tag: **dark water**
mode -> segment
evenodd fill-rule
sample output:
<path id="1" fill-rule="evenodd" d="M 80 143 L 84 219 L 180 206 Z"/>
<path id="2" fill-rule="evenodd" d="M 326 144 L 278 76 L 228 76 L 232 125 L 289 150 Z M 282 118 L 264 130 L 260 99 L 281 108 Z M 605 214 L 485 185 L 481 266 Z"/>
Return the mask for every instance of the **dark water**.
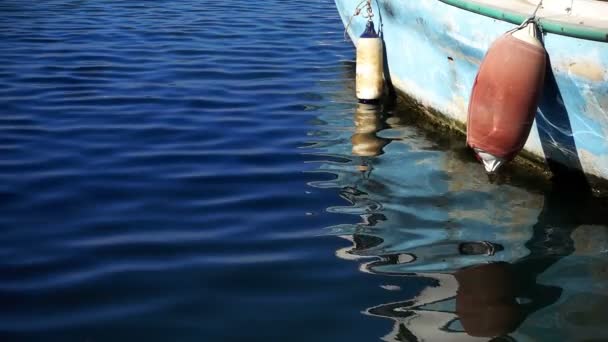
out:
<path id="1" fill-rule="evenodd" d="M 1 0 L 0 5 L 0 279 L 0 341 L 265 341 L 484 340 L 504 335 L 519 341 L 608 340 L 608 222 L 604 200 L 589 197 L 570 183 L 550 184 L 511 170 L 492 184 L 462 147 L 463 141 L 419 128 L 413 115 L 401 106 L 367 107 L 355 104 L 353 85 L 353 47 L 342 39 L 342 25 L 331 0 L 315 1 L 21 1 Z"/>

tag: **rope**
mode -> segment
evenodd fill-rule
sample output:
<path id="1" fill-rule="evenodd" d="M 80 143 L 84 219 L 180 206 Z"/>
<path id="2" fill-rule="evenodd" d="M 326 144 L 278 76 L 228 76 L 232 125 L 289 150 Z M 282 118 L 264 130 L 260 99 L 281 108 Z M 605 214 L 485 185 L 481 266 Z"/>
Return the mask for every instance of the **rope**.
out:
<path id="1" fill-rule="evenodd" d="M 542 5 L 543 1 L 544 0 L 539 0 L 539 2 L 532 14 L 527 18 L 518 26 L 511 30 L 507 31 L 509 34 L 525 28 L 529 23 L 534 22 L 537 26 L 540 31 L 541 35 L 544 34 L 542 27 L 540 24 L 539 19 L 537 16 L 537 14 Z"/>
<path id="2" fill-rule="evenodd" d="M 567 9 L 566 7 L 566 11 L 568 14 L 569 16 L 572 12 L 573 8 L 574 0 L 571 0 L 570 6 Z"/>
<path id="3" fill-rule="evenodd" d="M 365 6 L 367 10 L 367 14 L 362 16 L 368 19 L 368 21 L 372 21 L 373 16 L 374 16 L 372 8 L 372 3 L 371 5 L 372 0 L 362 0 L 355 8 L 355 10 L 352 16 L 350 16 L 349 20 L 345 28 L 344 33 L 344 38 L 345 42 L 347 40 L 347 36 L 348 30 L 351 24 L 354 17 L 359 15 L 363 9 L 364 5 Z"/>
<path id="4" fill-rule="evenodd" d="M 367 0 L 366 3 L 367 12 L 367 16 L 363 16 L 369 20 L 367 21 L 372 21 L 373 16 L 374 16 L 372 8 L 371 0 Z"/>
<path id="5" fill-rule="evenodd" d="M 539 2 L 532 14 L 513 31 L 516 31 L 523 28 L 529 24 L 529 23 L 534 22 L 538 25 L 536 26 L 542 27 L 539 23 L 539 18 L 537 18 L 537 14 L 542 5 L 543 1 L 544 0 L 539 0 Z"/>
<path id="6" fill-rule="evenodd" d="M 536 15 L 539 9 L 541 8 L 543 0 L 540 0 L 532 15 L 531 14 L 531 18 L 536 18 Z"/>

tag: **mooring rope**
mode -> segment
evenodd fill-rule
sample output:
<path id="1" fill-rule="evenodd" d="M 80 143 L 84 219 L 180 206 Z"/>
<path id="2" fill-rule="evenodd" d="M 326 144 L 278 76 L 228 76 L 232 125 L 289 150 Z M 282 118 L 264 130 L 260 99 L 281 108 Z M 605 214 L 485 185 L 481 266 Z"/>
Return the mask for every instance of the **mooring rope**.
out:
<path id="1" fill-rule="evenodd" d="M 507 31 L 507 33 L 512 33 L 522 29 L 526 27 L 529 23 L 534 22 L 537 26 L 541 33 L 542 34 L 544 34 L 543 31 L 542 27 L 539 20 L 540 18 L 537 17 L 537 14 L 542 5 L 543 1 L 544 0 L 539 0 L 539 2 L 536 7 L 532 14 L 527 18 L 518 26 L 511 30 Z"/>
<path id="2" fill-rule="evenodd" d="M 367 10 L 367 15 L 363 15 L 363 17 L 368 19 L 368 21 L 372 21 L 373 15 L 374 17 L 372 6 L 372 0 L 362 0 L 355 8 L 355 10 L 352 16 L 350 16 L 349 20 L 345 28 L 344 33 L 344 40 L 347 40 L 347 36 L 348 30 L 351 24 L 354 17 L 359 15 L 363 9 L 363 6 L 365 6 Z"/>
<path id="3" fill-rule="evenodd" d="M 543 0 L 540 0 L 532 15 L 531 14 L 531 18 L 536 18 L 537 13 L 541 7 L 543 2 Z"/>
<path id="4" fill-rule="evenodd" d="M 539 10 L 542 6 L 543 0 L 539 0 L 539 2 L 532 14 L 514 30 L 518 30 L 522 28 L 523 28 L 532 22 L 535 22 L 540 29 L 541 26 L 539 22 L 539 18 L 537 18 L 537 14 Z"/>
<path id="5" fill-rule="evenodd" d="M 567 9 L 566 7 L 566 11 L 568 14 L 569 16 L 572 12 L 574 3 L 574 0 L 571 0 L 570 6 Z"/>
<path id="6" fill-rule="evenodd" d="M 374 17 L 372 6 L 372 0 L 367 0 L 366 5 L 367 12 L 367 16 L 363 16 L 369 20 L 367 21 L 372 21 L 373 15 Z"/>

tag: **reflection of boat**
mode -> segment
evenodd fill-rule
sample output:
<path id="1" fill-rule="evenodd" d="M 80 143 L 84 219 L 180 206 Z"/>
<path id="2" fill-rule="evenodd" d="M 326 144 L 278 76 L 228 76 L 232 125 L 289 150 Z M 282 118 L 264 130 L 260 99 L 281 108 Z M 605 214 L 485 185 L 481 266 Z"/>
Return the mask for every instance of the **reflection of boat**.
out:
<path id="1" fill-rule="evenodd" d="M 513 264 L 504 262 L 473 265 L 451 273 L 416 273 L 415 277 L 435 279 L 435 285 L 426 289 L 413 299 L 400 302 L 384 304 L 368 309 L 370 315 L 386 317 L 395 320 L 396 325 L 388 340 L 400 340 L 396 337 L 406 331 L 418 340 L 441 341 L 485 341 L 489 338 L 513 334 L 526 318 L 533 313 L 557 301 L 561 293 L 561 288 L 539 284 L 535 282 L 536 275 L 526 262 Z"/>
<path id="2" fill-rule="evenodd" d="M 324 163 L 320 169 L 338 175 L 334 180 L 310 183 L 315 186 L 336 188 L 348 205 L 328 208 L 332 212 L 359 215 L 360 223 L 338 225 L 327 228 L 330 234 L 345 237 L 351 245 L 337 251 L 338 257 L 361 262 L 360 269 L 365 272 L 390 277 L 394 300 L 373 306 L 365 311 L 370 315 L 388 318 L 395 322 L 394 330 L 384 339 L 405 341 L 426 340 L 464 341 L 487 340 L 492 336 L 508 335 L 519 341 L 556 340 L 562 335 L 573 341 L 580 337 L 608 338 L 602 319 L 606 313 L 608 282 L 608 218 L 604 214 L 608 204 L 579 191 L 582 185 L 557 182 L 567 188 L 525 190 L 513 180 L 504 184 L 491 184 L 472 160 L 463 157 L 460 150 L 441 151 L 419 131 L 401 123 L 405 119 L 384 113 L 364 131 L 389 142 L 383 145 L 383 154 L 365 157 L 373 171 L 361 178 L 360 157 L 353 150 L 352 132 L 344 128 L 350 116 L 333 117 L 336 129 L 332 138 L 343 143 L 326 147 L 326 154 L 346 158 L 350 154 L 350 162 Z M 332 122 L 332 117 L 323 117 L 326 122 Z"/>
<path id="3" fill-rule="evenodd" d="M 415 336 L 417 340 L 440 341 L 486 341 L 488 337 L 504 336 L 514 331 L 529 312 L 524 304 L 518 303 L 517 296 L 522 287 L 517 284 L 512 264 L 504 263 L 492 263 L 478 265 L 460 270 L 452 274 L 419 274 L 437 280 L 437 286 L 428 288 L 411 301 L 386 304 L 369 309 L 368 314 L 393 318 L 397 323 L 388 340 L 399 340 L 398 335 L 408 331 L 408 335 Z"/>
<path id="4" fill-rule="evenodd" d="M 453 122 L 459 127 L 465 122 L 471 89 L 481 61 L 491 43 L 500 35 L 520 23 L 535 10 L 538 0 L 427 0 L 411 1 L 375 0 L 374 4 L 376 27 L 381 27 L 386 50 L 387 75 L 394 87 L 412 98 L 424 107 L 429 114 L 442 113 L 441 117 Z M 545 34 L 544 38 L 549 57 L 549 67 L 535 124 L 525 147 L 530 158 L 549 161 L 551 165 L 563 165 L 608 180 L 608 72 L 608 2 L 592 0 L 545 0 L 538 14 Z M 359 16 L 351 17 L 360 0 L 335 0 L 338 10 L 351 38 L 355 41 L 364 28 L 366 19 Z"/>
<path id="5" fill-rule="evenodd" d="M 530 229 L 532 234 L 522 242 L 522 234 L 504 235 L 492 242 L 482 241 L 459 242 L 468 228 L 457 229 L 451 236 L 446 228 L 444 235 L 431 228 L 429 235 L 419 228 L 420 234 L 409 239 L 392 230 L 404 224 L 397 215 L 389 210 L 391 198 L 386 198 L 381 213 L 363 215 L 364 221 L 351 231 L 353 246 L 340 255 L 369 257 L 375 254 L 379 259 L 365 262 L 362 267 L 366 272 L 403 277 L 404 284 L 425 279 L 432 284 L 410 299 L 379 305 L 368 309 L 367 314 L 389 318 L 395 321 L 394 330 L 384 338 L 389 341 L 486 341 L 492 337 L 509 335 L 519 341 L 557 338 L 562 334 L 574 341 L 584 336 L 608 338 L 601 319 L 608 313 L 605 305 L 608 301 L 604 294 L 608 286 L 607 258 L 608 250 L 608 219 L 601 215 L 606 202 L 563 189 L 548 193 L 544 201 L 544 207 L 532 229 L 522 224 L 520 231 Z M 347 198 L 353 203 L 379 198 L 374 194 L 361 191 Z M 488 238 L 478 232 L 469 233 L 468 238 Z M 517 252 L 517 245 L 526 245 L 528 254 Z M 371 215 L 381 215 L 382 220 L 368 220 Z M 496 232 L 503 228 L 485 227 Z M 553 305 L 552 311 L 542 310 Z"/>

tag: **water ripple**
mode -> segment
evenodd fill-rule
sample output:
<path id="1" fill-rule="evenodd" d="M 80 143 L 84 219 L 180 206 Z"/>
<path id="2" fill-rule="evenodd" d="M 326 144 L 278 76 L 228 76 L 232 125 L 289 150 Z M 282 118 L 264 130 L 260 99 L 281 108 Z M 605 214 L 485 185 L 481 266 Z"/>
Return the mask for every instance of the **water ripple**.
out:
<path id="1" fill-rule="evenodd" d="M 458 315 L 456 285 L 468 291 L 480 274 L 499 290 L 515 279 L 525 285 L 517 294 L 517 308 L 524 311 L 513 336 L 522 340 L 585 336 L 606 337 L 597 317 L 604 317 L 606 230 L 604 202 L 568 194 L 511 172 L 493 184 L 462 148 L 463 141 L 446 141 L 419 128 L 413 115 L 388 107 L 381 110 L 355 106 L 353 48 L 342 37 L 343 27 L 332 1 L 133 1 L 111 0 L 89 1 L 55 0 L 32 2 L 5 0 L 0 2 L 0 77 L 2 81 L 0 129 L 0 333 L 1 341 L 119 341 L 126 340 L 166 341 L 309 340 L 331 341 L 411 338 L 408 332 L 432 339 L 447 331 L 457 337 L 471 326 Z M 394 331 L 385 322 L 368 316 L 390 317 Z"/>
<path id="2" fill-rule="evenodd" d="M 145 324 L 149 340 L 169 338 L 177 328 L 184 339 L 225 340 L 231 332 L 213 332 L 217 316 L 247 324 L 257 311 L 244 304 L 265 299 L 278 307 L 293 297 L 279 287 L 272 296 L 255 282 L 271 283 L 277 272 L 290 276 L 294 290 L 297 282 L 321 278 L 322 260 L 333 260 L 331 254 L 320 254 L 308 244 L 328 244 L 318 237 L 320 223 L 313 224 L 306 203 L 325 198 L 322 194 L 311 195 L 306 184 L 312 180 L 300 151 L 309 121 L 326 100 L 320 79 L 335 80 L 342 71 L 335 63 L 352 49 L 342 41 L 332 2 L 203 2 L 186 0 L 169 2 L 81 1 L 54 0 L 29 4 L 9 0 L 0 2 L 0 31 L 4 32 L 0 55 L 0 102 L 5 110 L 0 120 L 0 200 L 1 255 L 0 298 L 5 304 L 0 311 L 2 340 L 125 340 L 135 336 L 123 327 Z M 327 298 L 319 285 L 313 285 L 309 298 Z M 237 291 L 234 284 L 247 284 L 251 290 Z M 312 265 L 320 271 L 307 273 L 300 271 Z M 316 20 L 314 31 L 308 26 Z"/>
<path id="3" fill-rule="evenodd" d="M 359 262 L 360 271 L 375 275 L 380 283 L 384 277 L 391 277 L 391 284 L 377 286 L 397 293 L 386 300 L 370 306 L 364 311 L 371 316 L 388 318 L 394 322 L 394 329 L 381 338 L 390 341 L 413 340 L 443 341 L 448 340 L 483 341 L 508 335 L 516 340 L 552 340 L 562 333 L 575 340 L 588 335 L 587 328 L 592 327 L 594 334 L 605 336 L 606 332 L 594 317 L 605 310 L 597 306 L 590 310 L 585 304 L 591 297 L 603 302 L 603 296 L 591 288 L 605 287 L 605 278 L 597 275 L 597 265 L 587 269 L 575 268 L 586 262 L 601 264 L 606 256 L 608 221 L 601 213 L 606 207 L 606 200 L 595 198 L 571 181 L 545 184 L 514 170 L 506 171 L 495 180 L 489 179 L 456 137 L 445 137 L 443 141 L 429 137 L 434 134 L 418 126 L 414 114 L 389 105 L 375 106 L 359 104 L 350 106 L 351 117 L 332 112 L 321 114 L 316 122 L 319 131 L 309 134 L 318 172 L 330 173 L 333 177 L 308 183 L 313 187 L 334 190 L 345 202 L 326 208 L 328 212 L 356 218 L 353 223 L 339 223 L 325 228 L 326 235 L 343 237 L 349 245 L 336 249 L 336 255 L 342 259 Z M 587 315 L 580 321 L 572 321 L 574 313 Z"/>

